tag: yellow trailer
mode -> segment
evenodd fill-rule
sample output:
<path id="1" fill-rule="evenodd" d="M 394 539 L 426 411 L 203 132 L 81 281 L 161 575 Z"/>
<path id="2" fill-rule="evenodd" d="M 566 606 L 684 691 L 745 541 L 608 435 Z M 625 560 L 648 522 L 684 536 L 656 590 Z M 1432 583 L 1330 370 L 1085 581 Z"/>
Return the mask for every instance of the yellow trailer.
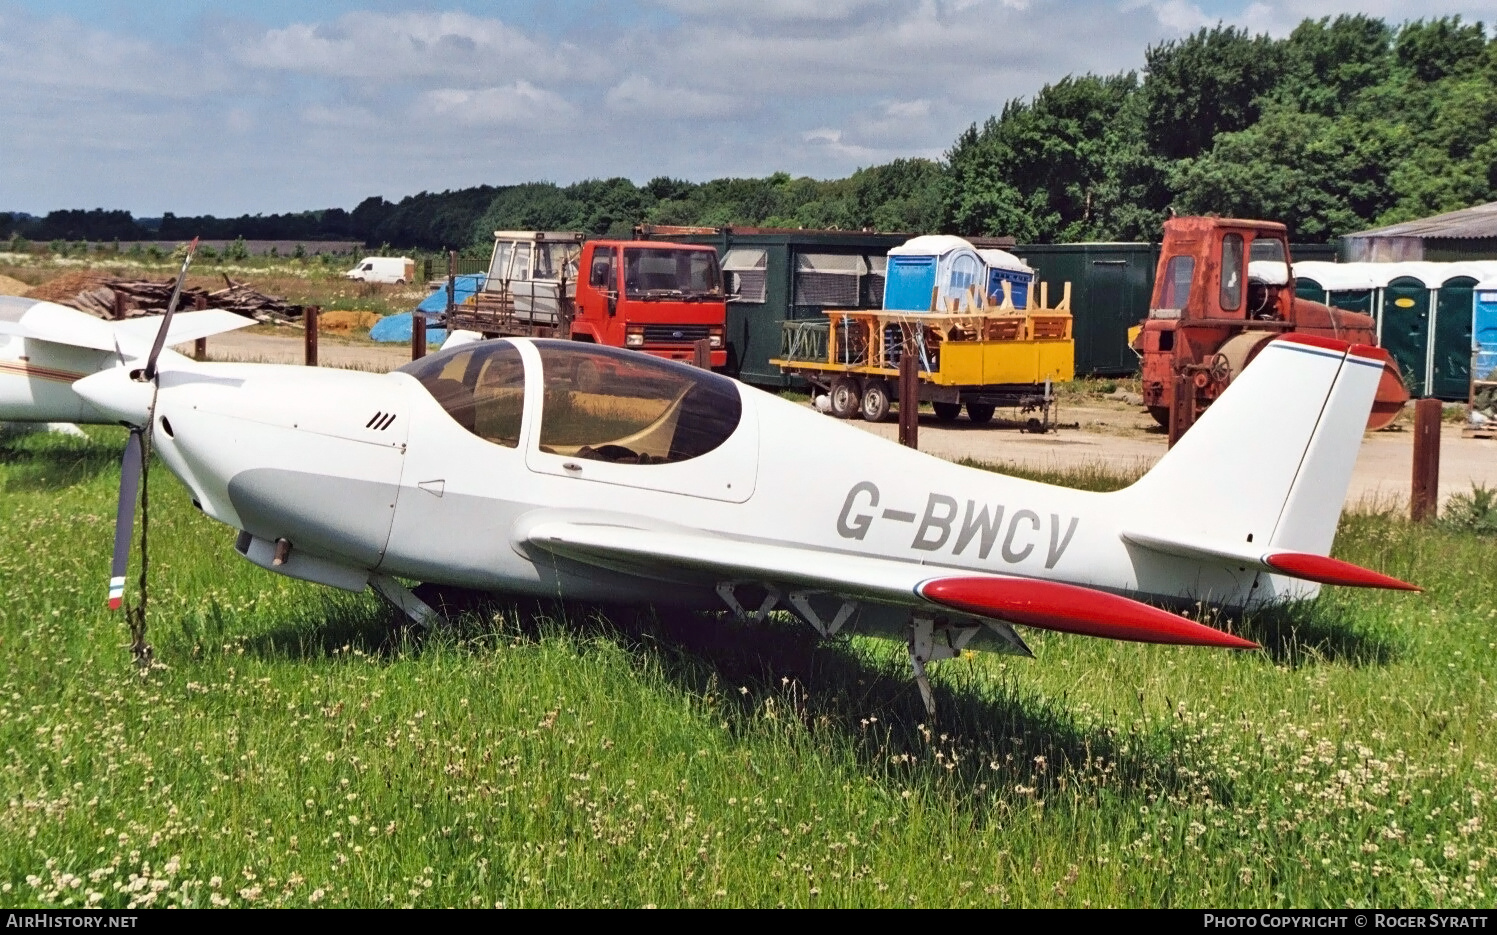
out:
<path id="1" fill-rule="evenodd" d="M 1074 349 L 1069 282 L 1059 303 L 1048 308 L 1048 290 L 1042 282 L 1037 306 L 1016 309 L 1006 282 L 1002 302 L 992 305 L 969 296 L 968 311 L 956 311 L 955 304 L 925 312 L 828 309 L 825 320 L 787 321 L 783 326 L 781 356 L 771 361 L 786 372 L 801 376 L 826 395 L 829 412 L 842 419 L 860 415 L 871 422 L 884 420 L 896 398 L 899 361 L 907 346 L 919 357 L 920 401 L 930 402 L 941 421 L 956 420 L 964 406 L 972 423 L 989 423 L 999 406 L 1019 409 L 1018 425 L 1032 431 L 1048 431 L 1053 424 L 1053 383 L 1074 378 Z"/>

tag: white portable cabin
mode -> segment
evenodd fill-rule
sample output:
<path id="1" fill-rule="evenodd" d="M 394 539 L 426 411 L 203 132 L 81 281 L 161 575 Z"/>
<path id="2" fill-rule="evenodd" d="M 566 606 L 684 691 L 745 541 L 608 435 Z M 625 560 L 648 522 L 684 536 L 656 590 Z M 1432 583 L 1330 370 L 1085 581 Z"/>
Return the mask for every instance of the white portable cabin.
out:
<path id="1" fill-rule="evenodd" d="M 1026 307 L 1029 287 L 1033 283 L 1034 271 L 1015 256 L 1000 250 L 978 250 L 962 238 L 949 235 L 921 235 L 888 251 L 883 307 L 887 311 L 927 312 L 935 309 L 971 312 L 986 298 L 988 302 L 1001 301 L 1003 280 L 1009 280 L 1015 307 Z"/>

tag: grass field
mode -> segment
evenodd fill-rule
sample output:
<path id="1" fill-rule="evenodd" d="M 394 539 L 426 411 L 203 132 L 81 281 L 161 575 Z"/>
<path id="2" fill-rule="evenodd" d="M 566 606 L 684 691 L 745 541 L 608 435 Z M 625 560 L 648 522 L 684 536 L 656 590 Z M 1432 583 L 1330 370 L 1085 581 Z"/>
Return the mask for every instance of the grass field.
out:
<path id="1" fill-rule="evenodd" d="M 1330 590 L 1316 603 L 1223 623 L 1265 645 L 1252 654 L 1126 644 L 1028 631 L 1035 661 L 975 654 L 935 666 L 939 724 L 927 725 L 900 644 L 860 639 L 813 644 L 809 628 L 780 621 L 761 626 L 580 606 L 495 605 L 420 643 L 393 634 L 396 621 L 377 601 L 269 575 L 232 554 L 232 532 L 197 515 L 168 471 L 152 472 L 150 632 L 157 664 L 141 673 L 130 662 L 123 616 L 103 610 L 122 431 L 90 428 L 91 442 L 39 435 L 0 438 L 0 901 L 8 905 L 855 906 L 1490 907 L 1497 898 L 1497 571 L 1491 539 L 1374 514 L 1347 517 L 1336 554 L 1427 586 L 1425 595 Z M 1119 481 L 1094 471 L 1078 482 L 1103 488 Z"/>

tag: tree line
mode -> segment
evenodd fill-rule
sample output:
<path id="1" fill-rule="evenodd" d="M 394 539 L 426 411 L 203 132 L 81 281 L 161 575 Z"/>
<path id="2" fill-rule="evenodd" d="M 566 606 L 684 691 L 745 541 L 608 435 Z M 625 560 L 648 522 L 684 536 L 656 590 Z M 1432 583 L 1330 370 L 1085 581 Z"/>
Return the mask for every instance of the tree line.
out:
<path id="1" fill-rule="evenodd" d="M 640 186 L 625 178 L 588 180 L 565 186 L 542 182 L 415 194 L 393 203 L 374 195 L 349 212 L 339 208 L 269 216 L 133 218 L 125 211 L 55 211 L 42 218 L 0 213 L 0 237 L 19 235 L 36 240 L 187 239 L 359 240 L 406 249 L 485 247 L 495 229 L 581 230 L 596 236 L 626 236 L 635 224 L 828 228 L 1014 236 L 1022 243 L 1155 239 L 1166 215 L 1208 213 L 1283 221 L 1300 242 L 1328 241 L 1354 231 L 1497 200 L 1497 38 L 1488 41 L 1483 25 L 1456 16 L 1391 25 L 1366 15 L 1305 20 L 1284 40 L 1222 25 L 1146 49 L 1143 73 L 1068 76 L 961 133 L 941 161 L 913 158 L 860 169 L 846 179 L 818 180 L 778 173 L 762 178 L 725 178 L 699 183 L 659 176 Z"/>

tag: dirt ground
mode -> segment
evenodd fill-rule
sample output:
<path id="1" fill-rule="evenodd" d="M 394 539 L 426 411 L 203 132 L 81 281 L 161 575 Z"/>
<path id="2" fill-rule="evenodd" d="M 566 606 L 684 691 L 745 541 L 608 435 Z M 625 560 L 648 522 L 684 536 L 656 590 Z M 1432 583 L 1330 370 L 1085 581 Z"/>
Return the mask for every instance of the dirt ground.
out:
<path id="1" fill-rule="evenodd" d="M 271 326 L 256 326 L 252 328 L 214 336 L 208 339 L 209 359 L 269 363 L 299 364 L 304 362 L 304 334 L 298 327 L 282 326 L 275 328 L 275 333 L 265 333 Z M 324 366 L 382 372 L 394 369 L 410 361 L 410 350 L 407 344 L 378 344 L 324 332 L 319 334 L 318 349 L 319 363 Z M 191 355 L 192 345 L 182 345 L 175 350 Z"/>
<path id="2" fill-rule="evenodd" d="M 1088 399 L 1084 405 L 1061 405 L 1058 421 L 1079 426 L 1043 435 L 1021 433 L 1013 429 L 971 426 L 963 419 L 953 424 L 940 424 L 928 413 L 922 418 L 919 433 L 920 449 L 952 461 L 965 457 L 992 463 L 1011 463 L 1034 469 L 1065 469 L 1101 465 L 1117 471 L 1142 470 L 1152 465 L 1166 450 L 1166 435 L 1142 409 L 1111 399 Z M 1407 504 L 1412 474 L 1412 431 L 1368 432 L 1357 460 L 1347 500 L 1348 505 L 1398 507 Z M 1462 439 L 1459 425 L 1446 423 L 1441 430 L 1440 493 L 1442 501 L 1455 493 L 1468 492 L 1474 484 L 1497 488 L 1497 440 Z M 303 340 L 300 330 L 274 335 L 259 328 L 212 337 L 208 342 L 211 359 L 300 364 L 303 359 Z M 401 344 L 379 345 L 323 334 L 318 345 L 322 365 L 376 371 L 392 370 L 409 360 L 409 347 Z M 850 424 L 892 440 L 897 439 L 897 426 L 893 421 L 875 424 L 854 420 Z M 178 349 L 191 353 L 191 346 Z"/>

